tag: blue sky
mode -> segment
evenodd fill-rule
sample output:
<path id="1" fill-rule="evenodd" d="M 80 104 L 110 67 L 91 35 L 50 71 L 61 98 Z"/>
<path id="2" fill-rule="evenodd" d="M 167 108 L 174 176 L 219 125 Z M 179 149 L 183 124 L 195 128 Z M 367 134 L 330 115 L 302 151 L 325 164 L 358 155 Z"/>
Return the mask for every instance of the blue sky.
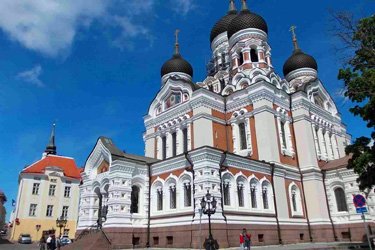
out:
<path id="1" fill-rule="evenodd" d="M 27 165 L 39 159 L 47 143 L 52 121 L 57 122 L 56 137 L 58 154 L 74 157 L 78 165 L 82 166 L 99 136 L 104 135 L 112 138 L 120 148 L 132 153 L 143 154 L 144 150 L 142 135 L 144 130 L 143 117 L 147 113 L 148 106 L 160 87 L 160 67 L 172 55 L 175 29 L 180 29 L 181 54 L 194 66 L 194 81 L 202 81 L 205 77 L 205 64 L 210 57 L 209 33 L 216 20 L 225 14 L 228 6 L 228 0 L 114 0 L 110 1 L 102 0 L 43 0 L 37 1 L 3 0 L 0 4 L 0 186 L 9 198 L 6 206 L 9 216 L 11 209 L 11 199 L 16 198 L 18 186 L 18 173 Z M 355 137 L 366 133 L 365 123 L 347 112 L 349 105 L 338 93 L 343 84 L 335 78 L 341 64 L 334 48 L 336 41 L 329 32 L 330 26 L 329 10 L 340 11 L 344 10 L 353 12 L 357 17 L 365 17 L 375 12 L 374 1 L 334 0 L 305 1 L 289 0 L 271 0 L 267 1 L 247 1 L 250 9 L 264 17 L 269 27 L 269 42 L 272 48 L 272 59 L 277 73 L 282 74 L 282 65 L 292 52 L 291 36 L 288 30 L 292 23 L 296 25 L 299 44 L 302 49 L 316 58 L 319 68 L 319 76 L 335 100 L 350 133 Z M 238 9 L 241 3 L 237 0 Z"/>

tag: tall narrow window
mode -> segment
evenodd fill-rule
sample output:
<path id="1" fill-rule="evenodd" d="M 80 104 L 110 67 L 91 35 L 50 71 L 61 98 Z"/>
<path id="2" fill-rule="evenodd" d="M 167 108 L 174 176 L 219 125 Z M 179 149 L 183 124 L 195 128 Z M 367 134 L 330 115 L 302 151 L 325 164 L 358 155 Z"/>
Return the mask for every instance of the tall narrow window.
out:
<path id="1" fill-rule="evenodd" d="M 348 211 L 346 200 L 345 193 L 343 189 L 341 188 L 337 188 L 334 190 L 336 201 L 337 207 L 337 211 L 339 212 Z"/>
<path id="2" fill-rule="evenodd" d="M 175 156 L 176 156 L 177 144 L 177 138 L 176 133 L 175 131 L 172 135 L 172 155 Z"/>
<path id="3" fill-rule="evenodd" d="M 175 209 L 176 207 L 176 187 L 175 185 L 171 185 L 169 189 L 170 193 L 170 207 L 171 209 Z"/>
<path id="4" fill-rule="evenodd" d="M 256 186 L 254 185 L 252 185 L 250 190 L 251 192 L 251 204 L 252 208 L 257 208 L 257 203 L 256 190 Z"/>
<path id="5" fill-rule="evenodd" d="M 268 194 L 268 188 L 267 186 L 263 186 L 262 192 L 263 206 L 264 209 L 269 209 Z"/>
<path id="6" fill-rule="evenodd" d="M 40 183 L 33 183 L 33 187 L 32 192 L 33 195 L 38 195 L 39 193 L 39 189 Z"/>
<path id="7" fill-rule="evenodd" d="M 251 49 L 250 52 L 251 61 L 253 62 L 257 62 L 259 61 L 257 51 L 255 49 Z"/>
<path id="8" fill-rule="evenodd" d="M 239 207 L 244 207 L 244 197 L 243 188 L 243 184 L 239 184 L 237 185 L 238 197 Z"/>
<path id="9" fill-rule="evenodd" d="M 30 204 L 29 215 L 30 216 L 35 216 L 36 214 L 36 212 L 37 204 Z"/>
<path id="10" fill-rule="evenodd" d="M 66 198 L 70 197 L 70 193 L 71 187 L 70 186 L 66 186 L 64 190 L 64 197 Z"/>
<path id="11" fill-rule="evenodd" d="M 55 195 L 56 185 L 50 185 L 49 190 L 49 196 L 54 196 Z"/>
<path id="12" fill-rule="evenodd" d="M 239 52 L 239 61 L 237 62 L 239 62 L 238 66 L 241 66 L 244 62 L 244 57 L 242 52 Z"/>
<path id="13" fill-rule="evenodd" d="M 230 189 L 229 182 L 225 182 L 223 185 L 224 193 L 224 205 L 228 205 L 229 207 L 230 203 Z"/>
<path id="14" fill-rule="evenodd" d="M 131 213 L 138 213 L 139 211 L 139 198 L 140 188 L 137 186 L 133 185 L 132 187 L 131 196 Z"/>
<path id="15" fill-rule="evenodd" d="M 47 208 L 46 215 L 47 217 L 51 217 L 53 214 L 53 205 L 48 205 Z"/>
<path id="16" fill-rule="evenodd" d="M 297 207 L 296 194 L 296 190 L 294 186 L 292 189 L 291 197 L 292 195 L 292 201 L 293 211 L 295 212 L 297 211 Z"/>
<path id="17" fill-rule="evenodd" d="M 68 211 L 69 207 L 67 206 L 63 206 L 62 213 L 62 215 L 61 216 L 66 219 L 68 216 Z"/>
<path id="18" fill-rule="evenodd" d="M 161 188 L 160 187 L 157 191 L 157 210 L 159 211 L 163 210 L 163 192 Z"/>
<path id="19" fill-rule="evenodd" d="M 245 124 L 243 123 L 241 123 L 237 126 L 239 126 L 240 140 L 240 149 L 242 150 L 247 149 L 247 145 L 246 134 Z"/>
<path id="20" fill-rule="evenodd" d="M 163 136 L 162 139 L 162 158 L 165 159 L 166 159 L 166 136 Z"/>
<path id="21" fill-rule="evenodd" d="M 183 151 L 186 152 L 188 151 L 188 130 L 189 129 L 185 128 L 183 130 Z"/>
<path id="22" fill-rule="evenodd" d="M 286 139 L 285 125 L 286 125 L 284 121 L 280 121 L 281 132 L 282 140 L 282 146 L 283 148 L 287 148 Z"/>
<path id="23" fill-rule="evenodd" d="M 189 183 L 184 183 L 184 206 L 186 207 L 190 207 L 191 205 L 191 184 Z"/>

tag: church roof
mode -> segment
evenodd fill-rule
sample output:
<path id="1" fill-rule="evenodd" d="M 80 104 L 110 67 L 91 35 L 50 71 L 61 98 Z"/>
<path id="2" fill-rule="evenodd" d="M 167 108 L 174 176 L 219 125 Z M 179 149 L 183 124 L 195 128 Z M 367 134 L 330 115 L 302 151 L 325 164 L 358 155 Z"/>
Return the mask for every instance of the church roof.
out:
<path id="1" fill-rule="evenodd" d="M 121 150 L 115 145 L 111 139 L 103 136 L 102 135 L 99 139 L 103 144 L 110 152 L 114 160 L 117 159 L 121 159 L 125 160 L 125 159 L 137 161 L 140 161 L 148 163 L 153 163 L 159 160 L 156 159 L 132 154 L 126 153 Z"/>
<path id="2" fill-rule="evenodd" d="M 348 162 L 352 157 L 352 155 L 347 155 L 343 157 L 338 159 L 327 162 L 326 164 L 321 167 L 322 170 L 326 170 L 326 171 L 338 169 L 346 168 L 348 164 Z"/>
<path id="3" fill-rule="evenodd" d="M 47 156 L 40 160 L 32 164 L 21 171 L 21 173 L 33 173 L 42 174 L 44 173 L 46 168 L 49 167 L 55 167 L 59 168 L 64 172 L 64 176 L 76 179 L 81 179 L 80 174 L 82 171 L 82 169 L 78 168 L 73 158 L 66 157 L 53 155 L 47 155 Z"/>

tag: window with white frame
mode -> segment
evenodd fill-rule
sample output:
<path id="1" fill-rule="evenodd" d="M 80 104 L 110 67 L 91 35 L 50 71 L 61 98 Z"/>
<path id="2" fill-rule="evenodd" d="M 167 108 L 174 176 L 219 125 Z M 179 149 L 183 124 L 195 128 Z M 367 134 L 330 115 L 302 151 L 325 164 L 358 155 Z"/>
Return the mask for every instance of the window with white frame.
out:
<path id="1" fill-rule="evenodd" d="M 47 205 L 46 216 L 48 217 L 52 217 L 53 213 L 53 205 Z"/>
<path id="2" fill-rule="evenodd" d="M 250 122 L 250 118 L 245 115 L 249 112 L 244 108 L 242 109 L 234 112 L 231 119 L 232 133 L 233 145 L 233 149 L 234 153 L 244 156 L 249 156 L 252 152 L 251 143 Z"/>
<path id="3" fill-rule="evenodd" d="M 188 151 L 188 130 L 186 126 L 185 129 L 184 127 L 182 131 L 183 133 L 183 151 L 184 153 Z"/>
<path id="4" fill-rule="evenodd" d="M 162 211 L 163 209 L 163 192 L 162 187 L 158 187 L 156 191 L 157 193 L 157 209 L 158 211 Z"/>
<path id="5" fill-rule="evenodd" d="M 301 216 L 303 215 L 302 202 L 301 197 L 301 193 L 299 188 L 295 183 L 291 183 L 289 187 L 289 197 L 290 201 L 291 211 L 292 216 L 296 216 L 297 215 Z"/>
<path id="6" fill-rule="evenodd" d="M 259 182 L 254 178 L 252 180 L 251 178 L 250 185 L 250 192 L 251 204 L 251 208 L 257 208 L 257 194 Z"/>
<path id="7" fill-rule="evenodd" d="M 224 205 L 229 206 L 231 205 L 230 200 L 230 184 L 229 180 L 225 180 L 223 184 L 223 188 L 224 200 Z"/>
<path id="8" fill-rule="evenodd" d="M 63 206 L 62 213 L 62 217 L 66 219 L 68 216 L 68 211 L 69 207 L 67 206 Z"/>
<path id="9" fill-rule="evenodd" d="M 185 182 L 184 184 L 183 182 L 184 194 L 184 206 L 187 207 L 191 207 L 191 199 L 192 195 L 191 190 L 191 186 L 190 182 Z"/>
<path id="10" fill-rule="evenodd" d="M 65 186 L 64 192 L 64 196 L 65 198 L 69 198 L 70 196 L 71 187 L 69 186 Z"/>
<path id="11" fill-rule="evenodd" d="M 50 185 L 49 188 L 49 196 L 54 196 L 55 195 L 56 185 Z"/>
<path id="12" fill-rule="evenodd" d="M 162 138 L 162 159 L 166 159 L 167 155 L 167 138 L 168 137 L 164 136 Z"/>
<path id="13" fill-rule="evenodd" d="M 290 128 L 290 124 L 288 114 L 286 110 L 279 107 L 276 110 L 277 121 L 280 145 L 281 151 L 283 155 L 294 156 L 294 152 Z"/>
<path id="14" fill-rule="evenodd" d="M 33 187 L 32 192 L 33 195 L 38 195 L 39 193 L 39 191 L 40 183 L 33 183 Z"/>
<path id="15" fill-rule="evenodd" d="M 238 200 L 239 207 L 244 207 L 244 187 L 243 183 L 237 183 Z"/>
<path id="16" fill-rule="evenodd" d="M 131 197 L 131 202 L 130 213 L 138 213 L 139 211 L 139 200 L 140 188 L 138 186 L 134 185 L 132 186 Z"/>
<path id="17" fill-rule="evenodd" d="M 340 212 L 347 212 L 348 210 L 345 194 L 345 193 L 343 189 L 344 188 L 338 187 L 334 189 L 334 192 L 336 201 L 337 211 Z"/>
<path id="18" fill-rule="evenodd" d="M 170 197 L 169 195 L 170 201 L 170 209 L 176 209 L 176 185 L 173 184 L 169 186 L 169 191 Z"/>
<path id="19" fill-rule="evenodd" d="M 262 182 L 262 197 L 263 209 L 268 210 L 274 208 L 271 205 L 272 192 L 272 188 L 270 183 L 266 180 Z"/>
<path id="20" fill-rule="evenodd" d="M 35 216 L 36 214 L 36 212 L 37 204 L 30 204 L 29 212 L 29 216 Z"/>

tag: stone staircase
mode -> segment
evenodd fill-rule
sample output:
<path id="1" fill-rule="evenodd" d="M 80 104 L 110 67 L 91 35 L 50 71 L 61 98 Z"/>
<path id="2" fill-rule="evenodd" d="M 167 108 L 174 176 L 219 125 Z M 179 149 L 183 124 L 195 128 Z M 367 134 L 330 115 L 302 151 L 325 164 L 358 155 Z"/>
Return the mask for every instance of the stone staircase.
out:
<path id="1" fill-rule="evenodd" d="M 74 242 L 66 246 L 62 247 L 63 250 L 108 250 L 112 249 L 110 239 L 106 236 L 105 232 L 95 226 L 96 227 L 92 226 L 82 231 L 80 235 L 78 236 Z"/>

